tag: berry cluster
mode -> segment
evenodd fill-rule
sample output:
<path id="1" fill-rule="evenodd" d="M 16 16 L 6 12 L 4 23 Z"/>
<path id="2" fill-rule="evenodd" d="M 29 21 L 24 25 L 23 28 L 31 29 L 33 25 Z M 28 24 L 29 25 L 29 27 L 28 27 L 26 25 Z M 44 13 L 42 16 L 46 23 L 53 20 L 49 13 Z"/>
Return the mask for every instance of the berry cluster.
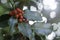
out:
<path id="1" fill-rule="evenodd" d="M 14 17 L 19 20 L 17 21 L 21 23 L 24 22 L 29 22 L 27 20 L 23 15 L 24 13 L 21 9 L 17 8 L 16 9 L 10 12 L 9 15 Z"/>

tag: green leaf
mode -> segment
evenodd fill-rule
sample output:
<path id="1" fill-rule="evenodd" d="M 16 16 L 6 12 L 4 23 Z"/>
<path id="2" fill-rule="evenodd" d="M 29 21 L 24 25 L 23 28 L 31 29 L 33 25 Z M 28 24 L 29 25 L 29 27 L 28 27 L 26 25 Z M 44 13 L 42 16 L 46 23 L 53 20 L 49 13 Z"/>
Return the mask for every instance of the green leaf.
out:
<path id="1" fill-rule="evenodd" d="M 23 35 L 28 36 L 32 33 L 30 26 L 31 27 L 29 24 L 25 23 L 19 23 L 18 26 L 19 31 L 22 32 Z"/>
<path id="2" fill-rule="evenodd" d="M 8 21 L 6 20 L 2 22 L 0 22 L 0 28 L 4 28 L 8 26 Z"/>
<path id="3" fill-rule="evenodd" d="M 37 33 L 35 34 L 42 35 L 47 35 L 51 33 L 52 31 L 52 25 L 49 23 L 44 24 L 46 23 L 40 23 L 38 22 L 34 24 L 32 29 L 35 30 L 33 31 Z"/>
<path id="4" fill-rule="evenodd" d="M 29 39 L 34 40 L 35 40 L 33 33 L 31 29 L 31 26 L 27 23 L 19 23 L 18 25 L 19 33 L 20 31 L 23 35 L 28 37 Z"/>
<path id="5" fill-rule="evenodd" d="M 9 14 L 3 14 L 5 15 L 1 15 L 0 18 L 0 22 L 2 22 L 8 20 L 10 18 Z"/>
<path id="6" fill-rule="evenodd" d="M 29 20 L 40 21 L 42 20 L 42 18 L 40 14 L 40 13 L 28 10 L 25 10 L 25 15 L 24 13 L 25 19 L 26 17 L 28 21 Z"/>
<path id="7" fill-rule="evenodd" d="M 4 14 L 5 9 L 1 6 L 0 7 L 0 16 L 3 12 Z"/>
<path id="8" fill-rule="evenodd" d="M 2 31 L 0 28 L 0 40 L 3 40 Z"/>
<path id="9" fill-rule="evenodd" d="M 12 35 L 15 31 L 15 24 L 17 23 L 17 19 L 15 19 L 12 17 L 11 17 L 8 22 L 10 28 L 10 32 Z"/>
<path id="10" fill-rule="evenodd" d="M 1 5 L 0 6 L 0 16 L 4 14 L 8 14 L 9 12 L 9 10 L 8 10 Z"/>
<path id="11" fill-rule="evenodd" d="M 8 26 L 9 26 L 8 23 L 8 19 L 10 18 L 8 14 L 3 14 L 5 15 L 0 16 L 0 28 L 4 28 Z"/>
<path id="12" fill-rule="evenodd" d="M 56 23 L 60 22 L 60 17 L 58 17 L 48 20 L 48 23 Z"/>

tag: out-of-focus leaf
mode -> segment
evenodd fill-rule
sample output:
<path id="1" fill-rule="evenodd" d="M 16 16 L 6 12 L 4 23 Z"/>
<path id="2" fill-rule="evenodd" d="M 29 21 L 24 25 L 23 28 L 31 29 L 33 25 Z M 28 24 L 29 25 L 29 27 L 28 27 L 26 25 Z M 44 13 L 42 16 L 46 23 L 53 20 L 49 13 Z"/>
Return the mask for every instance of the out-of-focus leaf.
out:
<path id="1" fill-rule="evenodd" d="M 48 23 L 56 23 L 60 22 L 60 17 L 56 17 L 56 18 L 48 20 Z"/>
<path id="2" fill-rule="evenodd" d="M 35 40 L 33 34 L 32 33 L 31 26 L 29 24 L 25 23 L 19 23 L 18 26 L 19 31 L 25 36 L 29 37 L 30 38 L 32 39 L 30 40 Z"/>
<path id="3" fill-rule="evenodd" d="M 1 0 L 1 4 L 2 2 L 3 4 L 8 2 L 6 1 L 8 0 Z"/>
<path id="4" fill-rule="evenodd" d="M 0 22 L 2 22 L 8 20 L 10 18 L 9 14 L 3 14 L 5 15 L 1 15 L 0 18 Z"/>
<path id="5" fill-rule="evenodd" d="M 4 14 L 5 9 L 1 6 L 0 7 L 0 16 L 3 12 Z"/>
<path id="6" fill-rule="evenodd" d="M 31 20 L 40 21 L 42 20 L 42 18 L 40 14 L 40 13 L 28 10 L 26 10 L 24 15 L 26 19 L 27 17 L 27 20 Z"/>
<path id="7" fill-rule="evenodd" d="M 23 6 L 27 6 L 30 11 L 30 6 L 33 6 L 37 8 L 38 9 L 37 5 L 34 1 L 30 0 L 18 0 L 20 1 L 16 0 L 18 3 L 17 5 L 16 3 L 16 7 L 20 7 L 18 8 L 23 9 Z"/>
<path id="8" fill-rule="evenodd" d="M 14 4 L 13 0 L 3 0 L 5 1 L 1 0 L 2 2 L 1 1 L 1 6 L 6 9 L 9 10 L 13 9 L 12 5 Z"/>
<path id="9" fill-rule="evenodd" d="M 54 30 L 55 28 L 55 35 L 56 33 L 57 37 L 60 37 L 60 21 L 59 23 L 54 25 L 53 28 Z"/>
<path id="10" fill-rule="evenodd" d="M 0 40 L 3 40 L 2 31 L 0 28 Z"/>
<path id="11" fill-rule="evenodd" d="M 19 23 L 18 26 L 19 31 L 23 33 L 21 34 L 24 34 L 26 36 L 30 36 L 32 33 L 31 29 L 29 24 L 23 23 Z"/>
<path id="12" fill-rule="evenodd" d="M 11 17 L 7 14 L 3 14 L 5 15 L 1 15 L 0 18 L 0 27 L 3 28 L 7 27 L 8 25 L 8 19 Z"/>
<path id="13" fill-rule="evenodd" d="M 3 28 L 8 26 L 8 21 L 6 20 L 2 22 L 0 22 L 0 27 Z"/>
<path id="14" fill-rule="evenodd" d="M 10 33 L 9 26 L 6 27 L 2 29 L 8 33 Z"/>
<path id="15" fill-rule="evenodd" d="M 12 35 L 15 31 L 15 24 L 17 23 L 17 19 L 15 19 L 12 17 L 11 17 L 8 22 L 8 23 L 10 27 L 10 31 Z"/>
<path id="16" fill-rule="evenodd" d="M 34 24 L 32 28 L 34 31 L 34 33 L 35 31 L 37 35 L 38 34 L 39 36 L 39 34 L 43 35 L 47 35 L 51 33 L 52 31 L 52 25 L 50 23 L 44 24 L 46 23 L 40 23 L 38 22 Z"/>
<path id="17" fill-rule="evenodd" d="M 9 9 L 5 8 L 5 6 L 1 5 L 0 6 L 0 16 L 4 14 L 8 14 L 9 13 Z"/>
<path id="18" fill-rule="evenodd" d="M 53 25 L 53 29 L 55 32 L 58 28 L 58 24 L 54 23 L 51 25 Z"/>

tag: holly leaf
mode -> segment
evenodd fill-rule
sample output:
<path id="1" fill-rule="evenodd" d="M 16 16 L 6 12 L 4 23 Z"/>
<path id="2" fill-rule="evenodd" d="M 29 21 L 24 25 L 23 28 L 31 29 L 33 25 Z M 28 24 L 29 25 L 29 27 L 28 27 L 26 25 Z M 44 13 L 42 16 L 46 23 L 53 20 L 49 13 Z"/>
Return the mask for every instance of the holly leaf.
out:
<path id="1" fill-rule="evenodd" d="M 40 23 L 38 22 L 34 24 L 32 28 L 36 34 L 41 35 L 47 35 L 51 33 L 52 31 L 52 25 L 49 23 L 44 24 L 46 23 Z"/>
<path id="2" fill-rule="evenodd" d="M 40 14 L 40 13 L 28 10 L 25 10 L 25 14 L 24 15 L 26 19 L 27 17 L 27 20 L 31 20 L 40 21 L 42 20 L 42 18 Z"/>
<path id="3" fill-rule="evenodd" d="M 33 33 L 31 29 L 31 26 L 27 23 L 19 23 L 18 26 L 19 31 L 25 36 L 27 36 L 27 37 L 32 39 L 30 40 L 34 40 L 34 35 L 31 33 Z"/>
<path id="4" fill-rule="evenodd" d="M 48 20 L 48 23 L 56 23 L 60 22 L 60 18 L 58 17 Z"/>
<path id="5" fill-rule="evenodd" d="M 29 24 L 25 23 L 19 23 L 18 26 L 19 31 L 23 33 L 21 34 L 25 34 L 24 35 L 29 37 L 30 35 L 31 37 L 32 32 L 30 27 L 31 27 Z"/>
<path id="6" fill-rule="evenodd" d="M 10 27 L 10 32 L 12 35 L 15 31 L 15 26 L 17 22 L 17 19 L 15 19 L 12 17 L 11 17 L 8 22 L 8 23 Z"/>

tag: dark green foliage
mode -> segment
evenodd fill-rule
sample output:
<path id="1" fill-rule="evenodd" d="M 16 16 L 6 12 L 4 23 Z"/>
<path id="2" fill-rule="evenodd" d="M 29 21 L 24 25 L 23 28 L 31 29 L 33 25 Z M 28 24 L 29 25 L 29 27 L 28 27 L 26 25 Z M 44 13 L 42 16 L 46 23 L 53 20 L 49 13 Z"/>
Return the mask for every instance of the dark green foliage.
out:
<path id="1" fill-rule="evenodd" d="M 10 16 L 9 14 L 3 14 L 5 15 L 1 15 L 0 18 L 0 22 L 2 22 L 7 20 L 11 17 Z"/>

